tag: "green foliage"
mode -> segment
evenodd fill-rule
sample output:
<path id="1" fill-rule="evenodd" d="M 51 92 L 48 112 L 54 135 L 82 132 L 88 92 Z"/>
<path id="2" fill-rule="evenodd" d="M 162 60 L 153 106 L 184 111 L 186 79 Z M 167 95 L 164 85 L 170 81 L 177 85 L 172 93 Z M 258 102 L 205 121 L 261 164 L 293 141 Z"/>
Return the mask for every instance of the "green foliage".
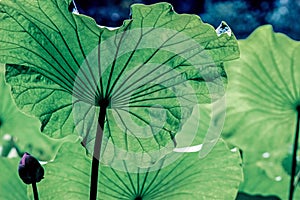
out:
<path id="1" fill-rule="evenodd" d="M 17 167 L 19 162 L 19 160 L 14 158 L 15 159 L 11 159 L 0 157 L 0 166 L 1 172 L 0 187 L 0 199 L 8 199 L 6 200 L 14 199 L 27 199 L 27 193 L 26 186 L 21 180 L 18 175 Z"/>
<path id="2" fill-rule="evenodd" d="M 27 187 L 21 180 L 18 175 L 18 167 L 20 156 L 26 151 L 35 155 L 42 161 L 50 160 L 54 157 L 60 145 L 63 141 L 71 141 L 75 139 L 70 137 L 60 140 L 60 141 L 51 139 L 42 134 L 39 129 L 40 125 L 39 120 L 33 117 L 26 115 L 18 110 L 11 96 L 9 87 L 4 80 L 4 65 L 0 65 L 0 116 L 1 120 L 0 131 L 0 147 L 1 151 L 0 160 L 0 169 L 1 173 L 0 184 L 0 199 L 27 199 Z M 8 155 L 12 157 L 19 157 L 17 158 L 7 158 Z M 7 139 L 6 137 L 11 137 L 11 139 Z M 14 149 L 18 150 L 15 152 L 12 150 Z"/>
<path id="3" fill-rule="evenodd" d="M 195 104 L 209 102 L 216 99 L 224 93 L 223 84 L 226 80 L 222 62 L 237 58 L 239 54 L 237 43 L 233 34 L 229 35 L 225 34 L 218 36 L 213 27 L 202 22 L 196 15 L 179 15 L 173 11 L 171 5 L 164 3 L 155 4 L 150 6 L 138 5 L 132 6 L 132 19 L 126 20 L 121 27 L 112 30 L 105 27 L 99 27 L 91 18 L 81 15 L 70 13 L 67 8 L 71 0 L 46 2 L 38 1 L 30 3 L 21 1 L 17 2 L 2 0 L 0 4 L 2 19 L 0 26 L 1 53 L 0 61 L 8 63 L 6 77 L 8 82 L 12 87 L 12 93 L 18 106 L 27 113 L 31 113 L 39 117 L 43 131 L 53 137 L 58 138 L 75 133 L 81 136 L 86 147 L 92 154 L 96 130 L 99 107 L 107 107 L 106 121 L 104 129 L 105 136 L 103 152 L 109 142 L 118 148 L 140 153 L 159 150 L 163 148 L 173 148 L 175 135 L 190 115 Z"/>
<path id="4" fill-rule="evenodd" d="M 241 57 L 239 60 L 230 62 L 225 66 L 229 81 L 227 93 L 227 100 L 228 104 L 227 115 L 224 130 L 224 136 L 233 144 L 237 146 L 243 150 L 244 163 L 245 181 L 241 186 L 241 191 L 252 194 L 275 195 L 283 199 L 288 198 L 290 176 L 287 172 L 286 160 L 292 151 L 297 119 L 297 112 L 296 108 L 300 102 L 300 73 L 299 69 L 300 59 L 300 44 L 284 35 L 279 33 L 274 33 L 271 26 L 267 25 L 259 28 L 245 40 L 241 40 L 239 44 L 241 51 Z M 296 189 L 295 199 L 300 199 L 300 192 Z"/>
<path id="5" fill-rule="evenodd" d="M 211 114 L 205 113 L 201 118 L 194 105 L 213 102 L 224 95 L 224 86 L 226 79 L 223 62 L 239 58 L 239 51 L 236 39 L 224 21 L 221 25 L 230 31 L 218 35 L 213 27 L 202 22 L 200 18 L 194 15 L 180 15 L 174 12 L 170 4 L 162 3 L 147 6 L 139 4 L 132 6 L 132 19 L 126 20 L 121 27 L 113 29 L 98 26 L 91 18 L 69 12 L 68 7 L 72 0 L 34 1 L 20 1 L 0 0 L 0 6 L 0 62 L 6 63 L 6 80 L 11 87 L 12 95 L 18 107 L 27 114 L 35 115 L 40 119 L 42 131 L 53 138 L 63 138 L 68 135 L 79 135 L 87 151 L 92 154 L 97 143 L 102 143 L 102 162 L 99 173 L 99 199 L 132 199 L 140 195 L 147 199 L 231 199 L 235 197 L 242 176 L 239 153 L 230 151 L 222 140 L 218 141 L 219 133 L 214 127 L 211 131 L 200 131 L 203 127 L 200 122 L 210 126 Z M 48 163 L 45 168 L 45 179 L 39 185 L 41 199 L 71 198 L 86 199 L 90 185 L 88 183 L 91 160 L 79 143 L 64 145 L 53 162 Z M 172 152 L 190 146 L 196 134 L 196 141 L 201 141 L 206 157 L 200 159 L 198 151 L 191 153 Z M 103 141 L 95 141 L 100 117 L 105 124 Z M 106 114 L 101 118 L 98 111 L 104 109 Z M 205 133 L 211 133 L 213 137 L 207 137 Z M 178 149 L 173 150 L 177 143 Z M 214 124 L 215 128 L 221 124 Z M 211 151 L 215 143 L 216 147 Z"/>
<path id="6" fill-rule="evenodd" d="M 212 152 L 203 159 L 199 159 L 197 151 L 193 153 L 173 153 L 157 164 L 147 169 L 139 168 L 139 176 L 136 172 L 137 168 L 129 167 L 130 160 L 122 161 L 118 169 L 105 166 L 100 166 L 99 199 L 121 199 L 120 195 L 128 196 L 128 190 L 133 191 L 129 177 L 135 180 L 139 178 L 140 189 L 145 179 L 145 184 L 149 186 L 148 195 L 159 195 L 154 192 L 157 190 L 171 190 L 170 196 L 164 196 L 164 198 L 170 198 L 174 199 L 174 193 L 179 197 L 180 192 L 183 199 L 190 199 L 209 198 L 211 197 L 221 199 L 225 195 L 227 199 L 233 199 L 237 192 L 238 185 L 242 178 L 241 165 L 241 161 L 238 153 L 229 151 L 223 141 L 219 141 Z M 86 156 L 83 148 L 78 144 L 67 143 L 62 146 L 54 160 L 44 165 L 45 171 L 45 178 L 38 184 L 38 188 L 41 199 L 87 199 L 89 188 L 89 174 L 91 158 Z M 178 149 L 181 149 L 190 143 L 188 137 L 194 137 L 194 135 L 189 135 L 195 127 L 198 127 L 196 137 L 193 145 L 203 142 L 205 135 L 209 128 L 211 105 L 201 105 L 200 110 L 195 109 L 191 118 L 183 127 L 181 132 L 176 136 L 178 140 Z M 6 199 L 10 199 L 7 195 L 17 195 L 8 193 L 16 188 L 22 188 L 23 194 L 26 195 L 26 187 L 20 180 L 17 175 L 17 170 L 18 161 L 5 159 L 0 161 L 0 169 L 8 170 L 1 180 L 0 184 L 4 189 L 1 198 Z M 161 164 L 167 166 L 156 172 L 156 167 Z M 199 116 L 204 123 L 198 124 Z M 128 174 L 124 168 L 123 163 L 126 163 Z M 13 162 L 10 166 L 6 166 L 6 162 Z M 29 188 L 29 198 L 33 197 Z M 134 187 L 137 188 L 137 181 L 134 181 Z M 149 171 L 149 175 L 145 178 L 147 171 Z M 160 195 L 170 194 L 162 192 Z M 159 177 L 154 177 L 157 172 Z M 193 174 L 198 171 L 200 174 Z M 18 181 L 12 184 L 11 181 Z M 117 176 L 122 178 L 122 182 Z M 124 186 L 123 182 L 129 186 Z M 13 196 L 11 199 L 17 199 Z M 117 175 L 113 173 L 117 171 Z M 134 197 L 134 193 L 130 195 Z M 119 198 L 115 197 L 119 194 Z M 22 199 L 26 199 L 24 195 Z M 175 159 L 176 162 L 172 163 Z M 14 174 L 13 178 L 10 177 Z M 11 170 L 13 168 L 17 169 Z"/>
<path id="7" fill-rule="evenodd" d="M 3 148 L 1 153 L 4 157 L 8 155 L 12 148 L 17 148 L 17 149 L 21 155 L 25 151 L 29 152 L 37 156 L 41 160 L 50 160 L 54 155 L 58 147 L 59 143 L 54 140 L 50 139 L 41 133 L 39 129 L 40 125 L 39 121 L 35 118 L 24 114 L 17 108 L 11 96 L 9 86 L 5 83 L 4 78 L 4 67 L 2 64 L 0 67 L 0 117 L 1 121 L 0 130 L 0 144 Z M 13 138 L 10 140 L 4 140 L 5 135 L 8 135 Z"/>
<path id="8" fill-rule="evenodd" d="M 239 153 L 230 151 L 221 139 L 210 154 L 203 159 L 199 159 L 197 152 L 193 153 L 173 153 L 168 155 L 168 157 L 180 157 L 175 162 L 165 167 L 164 159 L 157 163 L 154 168 L 158 167 L 161 169 L 152 171 L 152 167 L 146 169 L 136 168 L 134 172 L 128 172 L 127 163 L 124 159 L 122 170 L 116 170 L 110 167 L 104 166 L 100 166 L 100 179 L 98 192 L 99 199 L 134 199 L 140 195 L 143 199 L 234 199 L 238 186 L 238 182 L 241 181 L 241 167 L 236 163 L 240 163 Z M 58 196 L 62 199 L 86 199 L 89 189 L 89 175 L 87 172 L 90 168 L 90 158 L 84 156 L 84 149 L 77 144 L 65 143 L 59 151 L 54 162 L 48 163 L 45 167 L 45 180 L 40 183 L 39 188 L 41 199 L 54 199 Z"/>

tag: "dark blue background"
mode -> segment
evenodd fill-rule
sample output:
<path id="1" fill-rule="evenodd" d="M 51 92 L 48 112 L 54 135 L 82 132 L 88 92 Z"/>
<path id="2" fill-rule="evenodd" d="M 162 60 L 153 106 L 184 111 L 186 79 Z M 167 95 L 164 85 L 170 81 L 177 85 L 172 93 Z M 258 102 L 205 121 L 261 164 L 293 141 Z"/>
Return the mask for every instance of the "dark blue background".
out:
<path id="1" fill-rule="evenodd" d="M 229 0 L 225 1 L 217 0 L 165 0 L 172 4 L 177 13 L 189 13 L 199 15 L 203 21 L 211 24 L 216 27 L 219 25 L 222 20 L 227 22 L 235 34 L 238 39 L 246 38 L 256 27 L 265 24 L 272 24 L 275 31 L 281 32 L 285 33 L 294 39 L 300 40 L 300 25 L 299 21 L 300 17 L 300 0 L 269 0 L 257 1 L 251 0 L 247 1 L 235 0 Z M 75 0 L 77 6 L 80 13 L 88 15 L 94 18 L 99 25 L 102 25 L 114 27 L 122 25 L 123 20 L 129 18 L 130 6 L 133 3 L 139 3 L 150 4 L 160 2 L 155 0 Z"/>

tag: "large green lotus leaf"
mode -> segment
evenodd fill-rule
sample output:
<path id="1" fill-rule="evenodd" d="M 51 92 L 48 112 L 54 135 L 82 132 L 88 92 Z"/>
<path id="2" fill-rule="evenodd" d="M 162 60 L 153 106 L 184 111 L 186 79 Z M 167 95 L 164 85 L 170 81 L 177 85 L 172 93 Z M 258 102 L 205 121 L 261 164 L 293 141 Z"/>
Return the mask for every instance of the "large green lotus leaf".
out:
<path id="1" fill-rule="evenodd" d="M 106 121 L 104 128 L 105 140 L 120 149 L 129 149 L 134 152 L 146 152 L 159 150 L 163 147 L 174 147 L 174 138 L 176 134 L 190 115 L 195 104 L 209 102 L 223 95 L 226 76 L 223 67 L 223 61 L 232 60 L 239 56 L 238 46 L 235 37 L 231 32 L 217 33 L 213 27 L 204 23 L 195 15 L 180 15 L 174 12 L 170 4 L 162 3 L 147 6 L 138 4 L 131 7 L 132 19 L 126 20 L 121 27 L 112 29 L 99 26 L 91 18 L 81 15 L 71 13 L 67 10 L 71 0 L 37 1 L 17 1 L 1 0 L 0 5 L 0 62 L 8 63 L 6 75 L 7 81 L 12 87 L 12 92 L 18 106 L 27 113 L 31 113 L 39 117 L 42 123 L 42 131 L 56 138 L 69 134 L 78 132 L 83 137 L 83 143 L 92 153 L 96 130 L 99 107 L 107 108 Z"/>
<path id="2" fill-rule="evenodd" d="M 0 168 L 1 172 L 0 185 L 0 199 L 6 200 L 21 199 L 27 199 L 27 187 L 21 180 L 18 175 L 18 168 L 19 160 L 17 159 L 10 159 L 2 157 L 0 157 Z"/>
<path id="3" fill-rule="evenodd" d="M 205 158 L 200 159 L 197 152 L 191 153 L 172 153 L 166 157 L 180 157 L 166 167 L 163 159 L 151 168 L 136 168 L 134 172 L 128 172 L 127 167 L 130 164 L 124 161 L 122 170 L 117 170 L 113 168 L 105 166 L 100 166 L 98 195 L 98 199 L 134 199 L 140 197 L 140 199 L 219 199 L 234 199 L 237 193 L 238 186 L 242 178 L 241 162 L 239 153 L 230 151 L 221 139 L 212 151 Z M 45 179 L 38 185 L 40 197 L 45 200 L 50 199 L 86 199 L 89 193 L 89 175 L 87 172 L 90 168 L 90 158 L 85 156 L 85 150 L 79 145 L 71 143 L 65 143 L 59 151 L 54 161 L 45 165 Z"/>
<path id="4" fill-rule="evenodd" d="M 269 195 L 276 195 L 283 199 L 288 198 L 289 184 L 289 176 L 286 169 L 286 157 L 290 154 L 296 129 L 297 113 L 296 108 L 300 103 L 300 43 L 292 40 L 283 34 L 278 33 L 274 33 L 271 26 L 267 25 L 261 27 L 256 30 L 245 40 L 239 41 L 241 52 L 241 58 L 237 61 L 233 61 L 226 65 L 226 69 L 229 81 L 227 93 L 227 101 L 228 105 L 227 114 L 224 130 L 224 136 L 232 143 L 242 149 L 244 157 L 245 173 L 245 182 L 241 185 L 241 190 L 247 193 Z M 300 191 L 298 187 L 296 194 L 295 199 L 300 199 Z"/>
<path id="5" fill-rule="evenodd" d="M 15 144 L 21 152 L 25 151 L 29 152 L 37 157 L 41 160 L 50 160 L 54 155 L 54 153 L 57 149 L 60 143 L 43 135 L 39 129 L 40 125 L 39 120 L 33 117 L 26 115 L 19 110 L 15 104 L 10 93 L 10 87 L 5 83 L 4 76 L 4 65 L 1 65 L 0 68 L 0 146 L 5 144 L 3 143 L 11 143 L 12 146 L 6 145 L 7 149 L 2 149 L 3 155 L 7 154 Z M 7 134 L 14 138 L 12 142 L 7 142 L 2 138 Z"/>
<path id="6" fill-rule="evenodd" d="M 225 105 L 224 98 L 219 100 L 212 104 L 201 104 L 195 107 L 193 111 L 189 120 L 183 125 L 181 130 L 177 133 L 175 138 L 176 142 L 176 148 L 172 151 L 181 152 L 199 152 L 200 157 L 205 157 L 211 151 L 218 140 L 222 131 L 224 120 L 225 112 L 220 111 L 225 109 Z M 132 166 L 134 170 L 136 166 L 145 167 L 151 165 L 157 160 L 163 157 L 166 153 L 154 151 L 147 154 L 149 156 L 142 155 L 142 156 L 138 153 L 125 151 L 117 148 L 113 145 L 106 145 L 105 152 L 103 157 L 104 163 L 105 163 L 116 169 L 123 169 L 123 160 L 126 160 L 127 162 L 136 163 Z M 170 159 L 165 157 L 165 164 L 169 163 L 174 161 L 174 158 Z M 132 167 L 128 167 L 128 170 L 131 171 Z M 138 159 L 142 162 L 137 162 Z"/>

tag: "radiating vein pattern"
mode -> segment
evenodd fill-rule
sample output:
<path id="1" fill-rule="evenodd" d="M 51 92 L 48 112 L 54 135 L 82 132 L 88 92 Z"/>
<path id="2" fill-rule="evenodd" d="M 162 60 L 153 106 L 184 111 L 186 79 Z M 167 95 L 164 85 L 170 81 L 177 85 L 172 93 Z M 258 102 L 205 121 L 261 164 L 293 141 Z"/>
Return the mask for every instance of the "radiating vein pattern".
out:
<path id="1" fill-rule="evenodd" d="M 257 28 L 247 39 L 240 41 L 241 59 L 224 64 L 228 76 L 229 82 L 227 92 L 227 119 L 223 131 L 223 136 L 227 138 L 231 143 L 240 147 L 243 151 L 245 162 L 245 181 L 241 186 L 241 190 L 250 194 L 275 195 L 282 199 L 287 199 L 290 176 L 283 167 L 284 160 L 288 151 L 291 151 L 297 122 L 297 108 L 300 104 L 300 43 L 291 39 L 282 33 L 275 33 L 271 25 L 268 25 Z M 261 177 L 254 180 L 253 177 Z"/>
<path id="2" fill-rule="evenodd" d="M 117 199 L 132 200 L 138 197 L 144 200 L 158 200 L 162 199 L 171 200 L 178 200 L 185 199 L 189 200 L 196 199 L 232 199 L 235 197 L 242 174 L 242 170 L 240 164 L 241 160 L 237 152 L 231 152 L 226 146 L 223 141 L 219 141 L 214 149 L 208 156 L 200 160 L 197 153 L 173 153 L 159 162 L 154 166 L 143 169 L 136 167 L 134 172 L 127 171 L 128 167 L 132 164 L 124 159 L 122 163 L 123 170 L 117 170 L 108 166 L 101 165 L 99 173 L 99 178 L 98 199 L 113 200 Z M 90 158 L 85 155 L 85 150 L 79 144 L 64 143 L 58 153 L 54 161 L 49 163 L 45 167 L 45 179 L 39 185 L 39 193 L 41 199 L 53 199 L 58 196 L 65 199 L 86 199 L 88 194 L 89 181 Z M 175 162 L 168 166 L 164 166 L 166 160 L 171 157 L 177 157 Z M 60 188 L 64 185 L 64 189 Z M 67 168 L 62 166 L 69 166 Z"/>
<path id="3" fill-rule="evenodd" d="M 112 30 L 105 27 L 98 26 L 93 19 L 83 15 L 73 14 L 67 10 L 71 0 L 54 0 L 50 1 L 34 0 L 18 1 L 0 0 L 0 61 L 7 64 L 6 79 L 12 87 L 12 91 L 17 103 L 24 111 L 39 117 L 42 123 L 41 130 L 54 137 L 62 137 L 73 132 L 80 135 L 86 148 L 92 153 L 97 126 L 99 107 L 103 107 L 103 102 L 109 102 L 104 130 L 105 142 L 112 143 L 116 146 L 112 153 L 117 154 L 116 148 L 136 152 L 158 151 L 164 147 L 170 148 L 176 146 L 175 136 L 192 113 L 194 105 L 214 101 L 224 94 L 224 84 L 226 80 L 226 75 L 223 68 L 223 62 L 237 58 L 240 55 L 235 37 L 225 34 L 218 36 L 213 27 L 202 22 L 198 16 L 192 15 L 180 15 L 174 12 L 170 4 L 162 3 L 147 6 L 139 4 L 132 6 L 132 18 L 124 21 L 122 26 Z M 154 158 L 148 155 L 149 163 Z M 103 152 L 108 150 L 104 148 L 109 144 L 104 144 Z"/>
<path id="4" fill-rule="evenodd" d="M 103 187 L 99 192 L 99 196 L 105 195 L 101 197 L 110 199 L 109 195 L 113 195 L 114 197 L 128 199 L 134 199 L 138 197 L 145 200 L 160 199 L 221 199 L 217 192 L 212 192 L 208 188 L 212 187 L 216 191 L 216 188 L 223 190 L 226 186 L 221 184 L 219 174 L 220 171 L 231 170 L 231 172 L 236 171 L 235 167 L 229 165 L 221 169 L 220 165 L 224 160 L 233 156 L 228 153 L 228 157 L 224 157 L 221 146 L 223 146 L 219 142 L 217 146 L 212 152 L 214 157 L 209 156 L 203 159 L 199 159 L 196 153 L 189 153 L 181 154 L 175 153 L 166 157 L 154 166 L 146 169 L 136 168 L 136 171 L 131 173 L 127 172 L 127 165 L 131 164 L 125 160 L 123 163 L 123 170 L 119 171 L 108 167 L 102 167 L 101 176 L 103 185 L 105 182 L 108 187 Z M 165 166 L 164 160 L 172 156 L 179 157 L 175 162 L 168 166 Z M 225 172 L 221 179 L 227 181 L 231 184 L 235 181 L 228 176 L 224 179 Z M 228 198 L 228 190 L 222 194 L 222 198 Z M 117 184 L 121 187 L 116 187 Z"/>
<path id="5" fill-rule="evenodd" d="M 239 61 L 232 61 L 230 67 L 228 66 L 227 71 L 228 75 L 232 80 L 228 87 L 228 118 L 232 118 L 231 128 L 237 124 L 238 129 L 243 129 L 252 130 L 256 133 L 259 132 L 263 134 L 247 134 L 247 138 L 255 137 L 257 139 L 258 136 L 267 141 L 268 145 L 272 145 L 277 144 L 277 142 L 272 143 L 270 138 L 281 137 L 283 133 L 277 130 L 281 130 L 287 134 L 282 142 L 285 143 L 291 139 L 293 134 L 293 129 L 295 122 L 296 107 L 300 102 L 300 75 L 299 66 L 300 44 L 284 35 L 279 33 L 274 33 L 271 26 L 265 26 L 256 30 L 248 39 L 240 41 L 241 52 L 242 54 Z M 270 124 L 270 126 L 261 126 L 261 124 Z M 237 115 L 243 113 L 243 117 Z M 236 117 L 241 119 L 235 121 Z"/>

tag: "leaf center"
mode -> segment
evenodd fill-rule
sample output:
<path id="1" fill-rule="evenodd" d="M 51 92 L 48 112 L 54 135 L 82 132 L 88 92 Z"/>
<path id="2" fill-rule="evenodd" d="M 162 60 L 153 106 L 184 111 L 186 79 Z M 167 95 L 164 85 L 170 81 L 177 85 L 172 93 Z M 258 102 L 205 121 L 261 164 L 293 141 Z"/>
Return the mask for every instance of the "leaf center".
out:
<path id="1" fill-rule="evenodd" d="M 136 197 L 135 196 L 135 200 L 142 200 L 142 197 L 140 195 Z"/>
<path id="2" fill-rule="evenodd" d="M 96 105 L 102 107 L 107 108 L 108 107 L 110 103 L 110 99 L 108 98 L 102 98 L 97 100 L 96 101 Z"/>

